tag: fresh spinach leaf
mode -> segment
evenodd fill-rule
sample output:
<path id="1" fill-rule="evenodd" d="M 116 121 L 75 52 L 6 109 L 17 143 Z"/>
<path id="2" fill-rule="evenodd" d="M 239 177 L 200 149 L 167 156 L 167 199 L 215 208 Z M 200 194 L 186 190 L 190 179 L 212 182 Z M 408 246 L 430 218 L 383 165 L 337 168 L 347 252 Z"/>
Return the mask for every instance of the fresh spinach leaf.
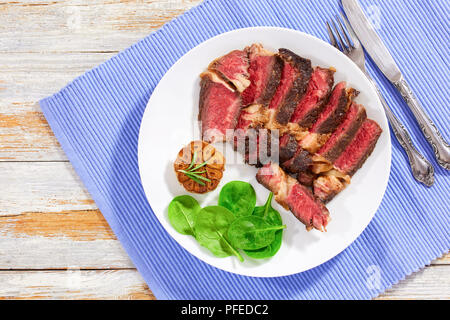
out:
<path id="1" fill-rule="evenodd" d="M 220 193 L 219 198 L 218 204 L 221 206 L 226 208 L 233 212 L 236 218 L 238 218 L 251 215 L 255 207 L 256 201 L 256 194 L 254 189 L 250 183 L 239 181 L 233 181 L 226 184 L 222 189 Z"/>
<path id="2" fill-rule="evenodd" d="M 238 250 L 232 246 L 226 236 L 229 227 L 236 218 L 232 212 L 225 208 L 220 206 L 209 206 L 200 210 L 197 215 L 195 221 L 195 230 L 196 238 L 199 244 L 207 248 L 217 257 L 226 257 L 232 255 L 234 255 L 238 257 L 240 261 L 244 261 Z"/>
<path id="3" fill-rule="evenodd" d="M 249 257 L 257 259 L 262 259 L 271 257 L 275 255 L 281 247 L 282 241 L 283 230 L 279 230 L 275 232 L 275 237 L 274 241 L 267 246 L 256 250 L 243 250 Z M 259 206 L 254 208 L 253 215 L 260 217 L 270 224 L 276 226 L 282 226 L 282 219 L 278 211 L 275 210 L 271 205 L 273 193 L 271 192 L 264 206 Z"/>
<path id="4" fill-rule="evenodd" d="M 198 202 L 193 197 L 186 195 L 182 195 L 174 198 L 169 205 L 168 209 L 168 213 L 169 221 L 176 231 L 182 234 L 195 236 L 194 225 L 195 217 L 201 208 Z"/>
<path id="5" fill-rule="evenodd" d="M 244 250 L 245 254 L 250 257 L 254 259 L 264 259 L 272 257 L 277 253 L 281 246 L 282 242 L 282 237 L 283 233 L 281 232 L 284 230 L 278 230 L 275 234 L 275 238 L 273 242 L 267 246 L 264 247 L 259 249 L 253 250 Z"/>
<path id="6" fill-rule="evenodd" d="M 263 218 L 255 216 L 246 216 L 237 219 L 231 224 L 228 230 L 228 237 L 234 247 L 247 250 L 257 250 L 269 245 L 275 240 L 275 231 L 283 229 L 287 226 L 274 226 L 266 222 Z"/>

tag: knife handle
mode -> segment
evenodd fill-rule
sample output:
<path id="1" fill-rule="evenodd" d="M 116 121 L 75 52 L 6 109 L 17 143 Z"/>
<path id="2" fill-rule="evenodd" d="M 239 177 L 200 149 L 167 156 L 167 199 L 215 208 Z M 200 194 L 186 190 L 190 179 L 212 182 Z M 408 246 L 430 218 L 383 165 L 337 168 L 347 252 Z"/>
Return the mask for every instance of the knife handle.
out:
<path id="1" fill-rule="evenodd" d="M 435 154 L 438 164 L 447 170 L 450 170 L 450 147 L 428 115 L 424 111 L 424 110 L 412 91 L 405 79 L 402 78 L 394 84 L 399 91 L 411 110 L 415 117 L 426 139 L 431 145 Z"/>
<path id="2" fill-rule="evenodd" d="M 434 169 L 430 162 L 415 148 L 411 140 L 411 138 L 407 130 L 394 114 L 388 105 L 383 96 L 376 83 L 366 71 L 365 74 L 376 90 L 392 129 L 395 136 L 406 153 L 415 179 L 429 187 L 431 187 L 434 183 Z"/>

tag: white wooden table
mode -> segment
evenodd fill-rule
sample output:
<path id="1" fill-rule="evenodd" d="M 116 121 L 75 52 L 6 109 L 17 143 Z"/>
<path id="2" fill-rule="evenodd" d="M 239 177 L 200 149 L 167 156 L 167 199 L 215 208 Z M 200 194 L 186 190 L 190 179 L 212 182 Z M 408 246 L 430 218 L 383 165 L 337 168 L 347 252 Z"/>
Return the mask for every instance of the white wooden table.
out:
<path id="1" fill-rule="evenodd" d="M 197 0 L 122 1 L 107 0 L 101 1 L 82 0 L 60 1 L 12 1 L 0 2 L 0 299 L 47 298 L 78 299 L 155 299 L 136 270 L 77 176 L 52 133 L 36 102 L 40 99 L 57 91 L 76 76 L 106 60 L 201 1 Z M 408 277 L 379 297 L 383 299 L 418 298 L 450 298 L 449 254 L 419 272 Z"/>

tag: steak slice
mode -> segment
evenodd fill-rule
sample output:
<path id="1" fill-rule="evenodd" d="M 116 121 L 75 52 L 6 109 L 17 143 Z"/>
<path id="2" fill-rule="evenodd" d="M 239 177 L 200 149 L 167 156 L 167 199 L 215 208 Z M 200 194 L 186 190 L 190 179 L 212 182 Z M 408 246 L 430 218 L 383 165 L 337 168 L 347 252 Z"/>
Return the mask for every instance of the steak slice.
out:
<path id="1" fill-rule="evenodd" d="M 327 203 L 331 200 L 347 186 L 351 181 L 351 177 L 348 175 L 336 169 L 332 169 L 324 174 L 317 177 L 314 181 L 313 185 L 314 195 L 324 203 Z"/>
<path id="2" fill-rule="evenodd" d="M 353 138 L 363 122 L 366 118 L 366 112 L 364 107 L 353 102 L 347 112 L 345 117 L 343 121 L 333 133 L 326 143 L 322 146 L 318 152 L 318 154 L 327 160 L 332 163 L 339 157 Z"/>
<path id="3" fill-rule="evenodd" d="M 311 172 L 309 171 L 305 171 L 303 172 L 299 172 L 297 176 L 297 179 L 299 183 L 305 186 L 312 187 L 315 179 L 315 175 Z"/>
<path id="4" fill-rule="evenodd" d="M 312 163 L 312 159 L 310 153 L 299 146 L 298 145 L 297 150 L 292 158 L 282 163 L 281 166 L 282 168 L 291 173 L 297 173 L 307 171 Z"/>
<path id="5" fill-rule="evenodd" d="M 283 48 L 278 50 L 280 56 L 284 61 L 284 66 L 282 76 L 279 87 L 278 87 L 269 107 L 272 109 L 277 109 L 276 120 L 279 124 L 284 125 L 288 123 L 298 103 L 305 93 L 312 73 L 311 61 L 295 54 L 289 50 Z"/>
<path id="6" fill-rule="evenodd" d="M 249 65 L 248 50 L 234 50 L 223 56 L 215 60 L 209 65 L 208 69 L 213 72 L 217 73 L 221 78 L 230 83 L 240 92 L 243 92 L 250 84 L 248 68 L 249 70 Z"/>
<path id="7" fill-rule="evenodd" d="M 354 97 L 355 97 L 360 93 L 352 88 L 346 88 L 346 82 L 340 82 L 335 86 L 327 104 L 315 123 L 311 128 L 311 132 L 322 134 L 328 134 L 332 133 L 343 120 L 346 113 Z"/>
<path id="8" fill-rule="evenodd" d="M 316 67 L 312 74 L 305 94 L 300 101 L 291 117 L 290 122 L 297 123 L 302 127 L 306 128 L 310 128 L 314 123 L 322 110 L 334 84 L 334 70 Z"/>
<path id="9" fill-rule="evenodd" d="M 324 231 L 330 219 L 329 212 L 322 202 L 317 199 L 308 188 L 302 185 L 296 180 L 288 175 L 276 164 L 272 163 L 268 163 L 264 167 L 259 169 L 256 177 L 258 182 L 274 193 L 276 201 L 285 208 L 290 210 L 298 220 L 305 224 L 307 230 L 314 228 Z"/>
<path id="10" fill-rule="evenodd" d="M 334 163 L 335 167 L 341 171 L 351 176 L 361 167 L 372 152 L 382 132 L 382 130 L 376 122 L 370 119 L 366 119 L 358 131 L 353 139 L 344 151 Z"/>
<path id="11" fill-rule="evenodd" d="M 358 93 L 357 91 L 351 88 L 346 88 L 346 82 L 340 82 L 334 88 L 327 103 L 317 120 L 311 128 L 309 133 L 301 142 L 302 147 L 312 153 L 317 152 L 323 144 L 327 141 L 331 134 L 343 120 L 348 109 L 353 99 Z"/>
<path id="12" fill-rule="evenodd" d="M 284 135 L 280 137 L 279 148 L 279 162 L 282 163 L 292 158 L 295 154 L 297 150 L 298 144 L 298 143 L 294 136 L 293 136 L 289 134 L 284 134 Z"/>
<path id="13" fill-rule="evenodd" d="M 241 100 L 239 92 L 235 91 L 214 73 L 210 72 L 201 73 L 201 85 L 199 105 L 199 118 L 201 125 L 202 139 L 207 142 L 226 141 L 226 134 L 228 129 L 234 129 L 237 123 L 241 107 Z"/>
<path id="14" fill-rule="evenodd" d="M 242 94 L 243 105 L 258 104 L 268 107 L 271 100 L 280 82 L 283 68 L 283 62 L 281 58 L 273 53 L 266 50 L 259 44 L 253 44 L 249 49 L 250 66 L 248 70 L 249 72 L 249 76 L 250 84 Z"/>

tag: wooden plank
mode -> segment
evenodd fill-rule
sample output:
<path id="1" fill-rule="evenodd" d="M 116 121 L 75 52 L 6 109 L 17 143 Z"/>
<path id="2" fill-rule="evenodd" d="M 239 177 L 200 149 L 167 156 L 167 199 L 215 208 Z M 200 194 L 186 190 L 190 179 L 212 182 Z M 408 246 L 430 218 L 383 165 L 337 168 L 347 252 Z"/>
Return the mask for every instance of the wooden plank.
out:
<path id="1" fill-rule="evenodd" d="M 86 271 L 77 269 L 64 271 L 0 271 L 0 284 L 0 299 L 155 299 L 136 270 Z M 421 271 L 411 276 L 408 281 L 403 281 L 387 291 L 376 299 L 450 299 L 450 282 L 447 266 L 435 266 Z"/>
<path id="2" fill-rule="evenodd" d="M 77 53 L 42 55 L 25 53 L 21 54 L 0 54 L 0 161 L 59 161 L 67 159 L 43 115 L 37 101 L 56 92 L 73 79 L 82 74 L 87 70 L 105 61 L 113 55 L 113 53 L 97 53 L 87 54 Z"/>
<path id="3" fill-rule="evenodd" d="M 441 299 L 450 300 L 450 278 L 449 276 L 450 266 L 432 266 L 434 267 L 429 267 L 411 275 L 405 280 L 401 281 L 392 288 L 387 290 L 384 294 L 380 295 L 377 299 L 384 300 L 416 299 Z"/>
<path id="4" fill-rule="evenodd" d="M 58 212 L 28 212 L 11 216 L 0 216 L 0 269 L 65 269 L 70 268 L 95 269 L 134 268 L 133 264 L 109 227 L 99 210 L 74 210 Z"/>
<path id="5" fill-rule="evenodd" d="M 128 299 L 151 300 L 155 299 L 148 287 L 136 270 L 89 271 L 73 269 L 74 270 L 60 271 L 0 271 L 0 300 L 5 299 Z"/>
<path id="6" fill-rule="evenodd" d="M 184 0 L 130 1 L 78 0 L 64 1 L 18 1 L 4 2 L 0 4 L 0 12 L 3 22 L 0 26 L 0 46 L 3 52 L 15 53 L 20 52 L 81 52 L 116 51 L 124 49 L 142 38 L 190 8 L 200 3 L 202 0 Z"/>
<path id="7" fill-rule="evenodd" d="M 37 163 L 29 163 L 25 162 L 19 163 L 0 163 L 0 190 L 2 190 L 2 195 L 0 198 L 0 215 L 4 216 L 9 215 L 20 214 L 24 212 L 57 212 L 73 210 L 88 210 L 97 209 L 95 204 L 77 176 L 69 162 Z"/>
<path id="8" fill-rule="evenodd" d="M 0 189 L 3 193 L 0 199 L 0 269 L 62 269 L 74 267 L 94 269 L 125 268 L 134 268 L 132 263 L 87 192 L 82 185 L 69 163 L 65 162 L 53 163 L 0 163 Z"/>

